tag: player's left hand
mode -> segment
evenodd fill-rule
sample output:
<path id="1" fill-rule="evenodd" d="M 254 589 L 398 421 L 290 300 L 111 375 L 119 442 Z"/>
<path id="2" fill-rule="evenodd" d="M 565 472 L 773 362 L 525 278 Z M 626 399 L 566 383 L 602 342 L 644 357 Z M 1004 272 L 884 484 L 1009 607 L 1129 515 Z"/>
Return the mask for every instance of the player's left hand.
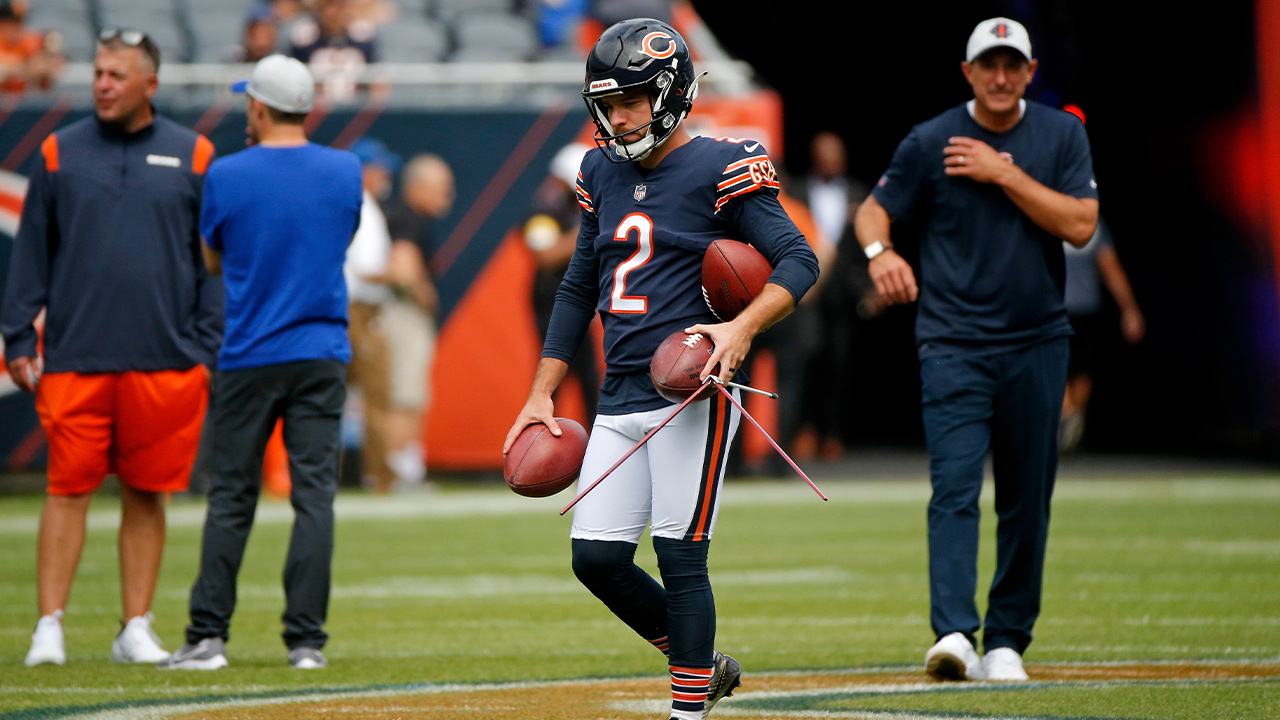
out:
<path id="1" fill-rule="evenodd" d="M 719 364 L 720 371 L 716 376 L 723 382 L 729 382 L 743 363 L 750 349 L 751 342 L 755 334 L 737 320 L 725 323 L 711 324 L 698 324 L 685 329 L 685 333 L 700 333 L 710 338 L 714 346 L 713 352 L 699 378 L 704 380 L 712 374 L 711 370 Z"/>
<path id="2" fill-rule="evenodd" d="M 1008 154 L 998 153 L 993 147 L 979 140 L 961 136 L 949 138 L 949 144 L 944 149 L 944 173 L 949 176 L 969 178 L 978 182 L 999 184 L 1006 175 L 1014 167 L 1012 159 Z"/>

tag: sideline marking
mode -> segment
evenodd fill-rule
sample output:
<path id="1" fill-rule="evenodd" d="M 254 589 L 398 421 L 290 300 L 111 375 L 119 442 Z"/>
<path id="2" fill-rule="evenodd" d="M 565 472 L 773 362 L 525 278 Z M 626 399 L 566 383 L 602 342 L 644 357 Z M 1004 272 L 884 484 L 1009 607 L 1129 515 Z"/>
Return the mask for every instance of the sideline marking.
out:
<path id="1" fill-rule="evenodd" d="M 1035 674 L 1107 672 L 1117 675 L 1111 679 L 1075 678 L 1038 680 L 1028 683 L 950 683 L 920 682 L 916 666 L 888 666 L 812 672 L 790 671 L 763 673 L 750 679 L 757 683 L 782 685 L 807 679 L 826 678 L 840 684 L 830 686 L 741 692 L 717 705 L 716 715 L 729 717 L 820 718 L 871 720 L 921 720 L 927 718 L 962 718 L 969 720 L 1011 720 L 1013 714 L 977 715 L 963 712 L 868 710 L 825 710 L 760 708 L 751 705 L 776 699 L 830 698 L 835 699 L 917 694 L 947 694 L 981 692 L 1032 692 L 1048 689 L 1097 689 L 1140 686 L 1167 687 L 1280 683 L 1280 663 L 1269 660 L 1246 661 L 1061 663 L 1031 666 Z M 80 708 L 68 707 L 0 713 L 0 720 L 43 717 L 83 720 L 130 720 L 134 718 L 157 719 L 219 710 L 380 698 L 413 697 L 459 693 L 488 693 L 577 686 L 619 686 L 630 683 L 660 684 L 663 678 L 657 675 L 636 677 L 480 683 L 418 683 L 403 685 L 269 691 L 237 695 L 212 695 L 183 699 L 158 699 L 107 703 Z M 601 696 L 601 706 L 629 713 L 649 714 L 666 712 L 667 699 L 620 701 Z M 1019 720 L 1062 720 L 1060 715 L 1017 716 Z M 903 680 L 872 678 L 860 685 L 856 676 L 889 675 Z M 375 717 L 386 707 L 369 707 L 368 714 Z M 1132 677 L 1132 673 L 1145 671 L 1153 677 Z M 1184 677 L 1175 674 L 1180 670 L 1200 675 Z M 1221 676 L 1233 669 L 1241 674 L 1234 676 Z M 425 709 L 405 707 L 404 712 Z"/>

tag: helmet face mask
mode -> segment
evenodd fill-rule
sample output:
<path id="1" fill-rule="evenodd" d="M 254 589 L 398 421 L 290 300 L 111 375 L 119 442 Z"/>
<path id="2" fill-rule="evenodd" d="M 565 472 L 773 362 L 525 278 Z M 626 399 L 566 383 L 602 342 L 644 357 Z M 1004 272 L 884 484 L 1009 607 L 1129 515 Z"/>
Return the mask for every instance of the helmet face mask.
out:
<path id="1" fill-rule="evenodd" d="M 638 19 L 620 22 L 605 31 L 588 56 L 585 82 L 582 94 L 597 128 L 595 139 L 597 146 L 611 161 L 619 163 L 642 160 L 668 139 L 691 109 L 699 78 L 694 76 L 690 55 L 682 37 L 673 28 L 657 20 Z M 639 89 L 646 91 L 650 104 L 652 119 L 639 127 L 615 135 L 603 98 Z M 638 132 L 644 134 L 639 139 L 628 142 L 622 138 Z"/>

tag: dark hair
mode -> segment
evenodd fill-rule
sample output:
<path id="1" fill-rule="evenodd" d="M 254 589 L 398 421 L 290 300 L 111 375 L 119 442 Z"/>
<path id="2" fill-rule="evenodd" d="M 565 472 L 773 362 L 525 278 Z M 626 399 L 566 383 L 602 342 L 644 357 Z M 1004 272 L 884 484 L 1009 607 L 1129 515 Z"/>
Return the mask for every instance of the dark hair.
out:
<path id="1" fill-rule="evenodd" d="M 263 103 L 272 122 L 276 124 L 289 125 L 304 125 L 308 113 L 295 113 L 283 111 Z"/>
<path id="2" fill-rule="evenodd" d="M 161 57 L 160 49 L 149 35 L 143 31 L 119 28 L 105 28 L 98 35 L 99 45 L 114 50 L 125 48 L 137 48 L 145 55 L 153 66 L 153 70 L 159 72 Z"/>

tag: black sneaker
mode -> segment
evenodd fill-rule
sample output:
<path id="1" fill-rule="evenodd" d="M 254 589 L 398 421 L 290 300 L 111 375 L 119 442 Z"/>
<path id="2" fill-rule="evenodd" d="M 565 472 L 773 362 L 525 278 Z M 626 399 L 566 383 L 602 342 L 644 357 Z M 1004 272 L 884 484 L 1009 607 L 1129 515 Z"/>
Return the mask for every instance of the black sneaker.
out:
<path id="1" fill-rule="evenodd" d="M 213 670 L 228 666 L 228 662 L 225 653 L 225 644 L 221 638 L 212 637 L 202 639 L 198 644 L 187 644 L 170 656 L 167 660 L 157 663 L 157 668 L 164 669 Z"/>
<path id="2" fill-rule="evenodd" d="M 714 705 L 721 699 L 732 695 L 733 691 L 741 685 L 741 666 L 736 660 L 729 656 L 716 651 L 713 657 L 714 664 L 713 673 L 709 683 L 707 698 L 704 705 L 703 718 L 707 718 Z"/>

